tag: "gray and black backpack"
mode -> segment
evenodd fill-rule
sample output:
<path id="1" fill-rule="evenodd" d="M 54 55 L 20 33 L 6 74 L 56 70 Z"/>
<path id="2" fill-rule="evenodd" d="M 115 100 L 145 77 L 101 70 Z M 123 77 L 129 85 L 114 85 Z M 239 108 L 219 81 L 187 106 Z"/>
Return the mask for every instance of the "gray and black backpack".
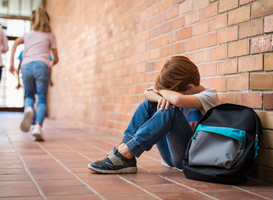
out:
<path id="1" fill-rule="evenodd" d="M 258 144 L 258 140 L 262 132 L 260 120 L 258 116 L 253 109 L 243 106 L 231 104 L 222 104 L 209 110 L 198 123 L 193 137 L 189 142 L 183 163 L 183 170 L 186 177 L 191 179 L 228 184 L 237 184 L 246 180 L 246 174 L 250 169 L 255 157 L 257 156 Z"/>

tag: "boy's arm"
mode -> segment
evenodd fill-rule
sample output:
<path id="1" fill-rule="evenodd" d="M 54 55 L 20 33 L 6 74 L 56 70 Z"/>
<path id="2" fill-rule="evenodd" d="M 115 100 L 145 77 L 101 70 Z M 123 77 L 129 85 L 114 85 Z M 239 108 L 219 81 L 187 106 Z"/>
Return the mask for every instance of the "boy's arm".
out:
<path id="1" fill-rule="evenodd" d="M 10 68 L 9 70 L 13 75 L 16 70 L 14 66 L 14 56 L 17 46 L 24 43 L 24 40 L 21 38 L 17 38 L 14 43 L 12 47 L 11 53 Z"/>
<path id="2" fill-rule="evenodd" d="M 164 97 L 162 98 L 164 98 L 173 105 L 177 107 L 184 108 L 194 108 L 198 109 L 202 108 L 202 105 L 199 99 L 199 98 L 194 95 L 184 95 L 181 93 L 169 90 L 158 90 L 158 93 Z"/>

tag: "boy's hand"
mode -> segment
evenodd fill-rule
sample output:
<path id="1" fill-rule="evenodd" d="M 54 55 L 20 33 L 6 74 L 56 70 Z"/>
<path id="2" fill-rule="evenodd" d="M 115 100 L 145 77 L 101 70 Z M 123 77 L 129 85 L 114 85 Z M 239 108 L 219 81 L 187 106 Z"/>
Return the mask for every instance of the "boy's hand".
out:
<path id="1" fill-rule="evenodd" d="M 160 109 L 162 112 L 164 109 L 164 107 L 167 111 L 169 109 L 170 103 L 170 102 L 166 100 L 162 97 L 160 98 L 159 98 L 158 102 L 157 109 Z"/>

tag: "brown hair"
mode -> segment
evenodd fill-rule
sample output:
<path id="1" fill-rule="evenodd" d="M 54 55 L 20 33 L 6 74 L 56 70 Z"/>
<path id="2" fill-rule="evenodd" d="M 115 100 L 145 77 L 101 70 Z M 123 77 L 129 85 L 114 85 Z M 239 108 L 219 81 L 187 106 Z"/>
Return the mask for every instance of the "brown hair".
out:
<path id="1" fill-rule="evenodd" d="M 187 89 L 188 84 L 192 84 L 195 86 L 199 86 L 200 82 L 200 75 L 198 69 L 194 63 L 190 61 L 187 57 L 181 56 L 176 56 L 174 57 L 173 57 L 165 63 L 162 69 L 155 82 L 155 89 L 159 90 L 160 89 L 166 89 L 175 91 L 179 92 L 184 91 L 188 90 Z"/>
<path id="2" fill-rule="evenodd" d="M 32 20 L 33 26 L 33 30 L 39 31 L 42 32 L 51 32 L 51 28 L 49 23 L 50 19 L 48 14 L 42 7 L 38 7 L 35 11 L 32 11 L 31 22 Z"/>

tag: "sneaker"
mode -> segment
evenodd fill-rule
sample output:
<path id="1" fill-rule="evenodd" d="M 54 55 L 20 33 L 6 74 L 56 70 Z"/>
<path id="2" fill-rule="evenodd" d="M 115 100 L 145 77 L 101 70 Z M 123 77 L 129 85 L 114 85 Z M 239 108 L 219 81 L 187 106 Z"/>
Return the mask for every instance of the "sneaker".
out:
<path id="1" fill-rule="evenodd" d="M 135 157 L 131 159 L 127 159 L 117 151 L 119 150 L 115 148 L 114 149 L 113 151 L 108 153 L 106 158 L 102 160 L 91 163 L 88 166 L 89 169 L 97 172 L 98 173 L 115 174 L 132 173 L 136 173 L 137 170 L 136 161 Z"/>
<path id="2" fill-rule="evenodd" d="M 43 133 L 39 124 L 36 124 L 33 129 L 32 134 L 35 138 L 35 141 L 44 141 L 44 138 Z"/>
<path id="3" fill-rule="evenodd" d="M 20 129 L 24 132 L 28 132 L 30 129 L 30 127 L 32 123 L 33 113 L 33 109 L 31 107 L 27 107 L 24 112 L 24 117 L 22 123 L 21 121 Z"/>

